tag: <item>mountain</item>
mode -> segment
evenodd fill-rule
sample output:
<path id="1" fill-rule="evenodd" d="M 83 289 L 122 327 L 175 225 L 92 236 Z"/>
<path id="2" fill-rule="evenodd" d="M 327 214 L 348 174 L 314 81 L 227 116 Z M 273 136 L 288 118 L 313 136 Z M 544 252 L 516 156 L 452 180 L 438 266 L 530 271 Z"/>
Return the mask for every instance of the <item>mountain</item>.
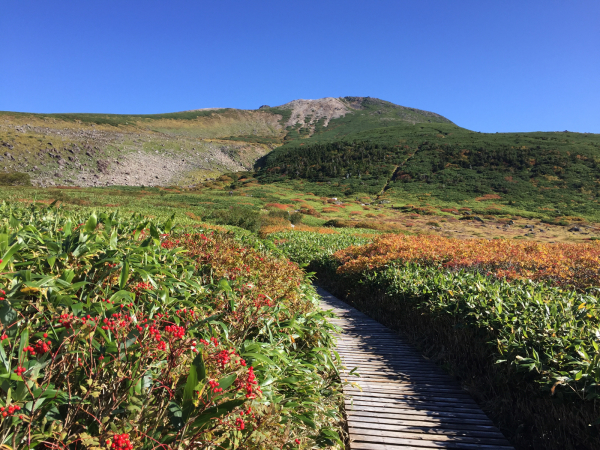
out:
<path id="1" fill-rule="evenodd" d="M 265 106 L 255 110 L 242 110 L 227 108 L 213 108 L 157 115 L 71 114 L 44 114 L 0 112 L 0 170 L 7 172 L 27 172 L 35 184 L 42 186 L 68 184 L 83 186 L 118 185 L 154 185 L 191 184 L 224 172 L 251 170 L 257 160 L 283 144 L 307 138 L 339 139 L 344 136 L 348 128 L 365 130 L 398 123 L 451 122 L 436 114 L 396 105 L 381 100 L 362 97 L 346 97 L 315 100 L 298 100 L 276 107 Z M 329 125 L 335 120 L 335 128 Z"/>
<path id="2" fill-rule="evenodd" d="M 556 216 L 596 216 L 600 197 L 600 135 L 568 132 L 478 133 L 460 127 L 441 115 L 368 97 L 345 97 L 294 101 L 278 106 L 262 106 L 255 110 L 216 108 L 155 115 L 61 114 L 40 114 L 0 112 L 0 172 L 28 172 L 35 185 L 72 185 L 84 186 L 121 185 L 189 185 L 230 172 L 246 172 L 262 183 L 282 183 L 291 188 L 331 197 L 365 195 L 423 209 L 433 204 L 456 208 L 477 204 L 481 212 L 510 208 Z"/>
<path id="3" fill-rule="evenodd" d="M 365 98 L 338 99 L 347 109 L 330 118 L 326 127 L 319 122 L 288 124 L 284 144 L 257 161 L 255 176 L 263 183 L 283 183 L 294 189 L 330 197 L 360 197 L 366 195 L 377 199 L 411 205 L 418 209 L 436 205 L 453 209 L 476 205 L 480 214 L 490 214 L 502 210 L 526 211 L 551 217 L 580 216 L 600 218 L 598 203 L 600 199 L 600 134 L 560 132 L 506 133 L 479 133 L 462 128 L 436 114 L 397 106 L 381 100 Z"/>

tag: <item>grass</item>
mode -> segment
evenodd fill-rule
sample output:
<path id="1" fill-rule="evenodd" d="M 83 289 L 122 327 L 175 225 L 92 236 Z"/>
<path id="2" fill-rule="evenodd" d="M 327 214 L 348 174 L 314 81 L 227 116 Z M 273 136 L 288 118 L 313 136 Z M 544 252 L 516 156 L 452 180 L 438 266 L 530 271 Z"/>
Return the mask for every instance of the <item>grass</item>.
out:
<path id="1" fill-rule="evenodd" d="M 473 209 L 466 207 L 447 208 L 430 203 L 419 206 L 412 204 L 382 203 L 382 197 L 364 195 L 351 198 L 322 197 L 295 189 L 288 184 L 259 184 L 250 172 L 221 177 L 193 188 L 116 187 L 96 188 L 71 188 L 0 187 L 2 199 L 30 204 L 36 202 L 50 203 L 56 199 L 64 208 L 91 211 L 100 208 L 147 215 L 165 219 L 175 213 L 182 224 L 191 225 L 210 222 L 216 225 L 235 226 L 245 223 L 244 227 L 253 231 L 262 227 L 277 226 L 271 229 L 291 228 L 292 223 L 317 228 L 326 226 L 338 231 L 344 227 L 362 232 L 392 232 L 404 234 L 433 233 L 449 237 L 470 238 L 475 237 L 513 239 L 520 235 L 522 239 L 544 242 L 584 242 L 600 235 L 600 224 L 575 216 L 564 216 L 557 220 L 517 210 L 477 216 L 482 220 L 474 220 Z M 273 210 L 285 211 L 277 223 L 270 215 Z M 580 232 L 568 232 L 572 225 L 578 225 Z"/>

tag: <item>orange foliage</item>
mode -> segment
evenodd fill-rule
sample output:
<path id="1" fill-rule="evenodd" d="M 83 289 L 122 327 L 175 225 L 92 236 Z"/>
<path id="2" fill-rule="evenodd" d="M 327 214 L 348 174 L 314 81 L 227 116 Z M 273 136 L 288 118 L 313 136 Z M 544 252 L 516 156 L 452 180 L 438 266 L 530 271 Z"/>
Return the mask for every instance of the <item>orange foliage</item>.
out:
<path id="1" fill-rule="evenodd" d="M 217 279 L 224 277 L 230 280 L 246 277 L 259 280 L 255 285 L 258 289 L 273 300 L 284 298 L 302 311 L 306 310 L 309 306 L 309 302 L 303 302 L 297 287 L 301 284 L 304 278 L 304 273 L 296 263 L 270 256 L 261 254 L 252 248 L 243 247 L 232 237 L 225 235 L 211 233 L 207 236 L 203 234 L 187 235 L 183 236 L 181 243 L 186 249 L 188 255 L 195 259 L 199 267 L 210 264 L 213 277 Z"/>
<path id="2" fill-rule="evenodd" d="M 452 269 L 474 269 L 496 277 L 510 280 L 522 278 L 546 281 L 556 285 L 569 285 L 580 288 L 600 285 L 600 241 L 583 244 L 554 244 L 518 241 L 477 239 L 467 241 L 432 235 L 414 236 L 387 235 L 376 238 L 373 243 L 358 247 L 350 247 L 335 254 L 342 264 L 338 270 L 342 273 L 355 273 L 383 266 L 393 262 L 409 262 Z"/>
<path id="3" fill-rule="evenodd" d="M 326 213 L 333 212 L 338 212 L 339 210 L 337 208 L 333 207 L 324 207 L 322 210 L 322 212 Z"/>
<path id="4" fill-rule="evenodd" d="M 475 198 L 476 201 L 483 201 L 488 200 L 501 199 L 502 197 L 496 194 L 486 194 L 483 196 Z"/>
<path id="5" fill-rule="evenodd" d="M 269 207 L 271 207 L 286 211 L 290 209 L 293 209 L 293 205 L 289 205 L 277 203 L 268 203 L 264 206 Z"/>

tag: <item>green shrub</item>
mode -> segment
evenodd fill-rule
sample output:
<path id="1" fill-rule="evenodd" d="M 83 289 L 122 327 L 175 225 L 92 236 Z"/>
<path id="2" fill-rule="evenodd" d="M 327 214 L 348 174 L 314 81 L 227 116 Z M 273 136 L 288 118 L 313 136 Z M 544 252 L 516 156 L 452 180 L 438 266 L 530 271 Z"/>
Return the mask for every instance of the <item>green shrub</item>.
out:
<path id="1" fill-rule="evenodd" d="M 0 173 L 0 186 L 31 186 L 31 182 L 29 174 L 20 172 L 9 172 L 7 173 Z"/>
<path id="2" fill-rule="evenodd" d="M 341 446 L 335 426 L 339 418 L 340 389 L 336 383 L 337 373 L 329 353 L 333 343 L 325 314 L 317 309 L 316 294 L 296 265 L 243 245 L 242 241 L 222 234 L 172 235 L 172 218 L 159 225 L 137 216 L 126 221 L 115 214 L 85 217 L 51 208 L 15 209 L 0 204 L 0 379 L 0 404 L 7 413 L 0 424 L 0 446 L 14 448 L 108 448 L 119 439 L 138 449 L 175 449 L 291 448 L 297 438 L 311 448 Z"/>
<path id="3" fill-rule="evenodd" d="M 295 225 L 302 224 L 303 214 L 299 212 L 295 212 L 290 215 L 290 222 Z"/>
<path id="4" fill-rule="evenodd" d="M 213 210 L 210 213 L 206 218 L 210 221 L 220 225 L 229 225 L 234 226 L 254 232 L 259 231 L 261 224 L 261 219 L 259 211 L 251 208 L 236 206 L 229 209 Z"/>

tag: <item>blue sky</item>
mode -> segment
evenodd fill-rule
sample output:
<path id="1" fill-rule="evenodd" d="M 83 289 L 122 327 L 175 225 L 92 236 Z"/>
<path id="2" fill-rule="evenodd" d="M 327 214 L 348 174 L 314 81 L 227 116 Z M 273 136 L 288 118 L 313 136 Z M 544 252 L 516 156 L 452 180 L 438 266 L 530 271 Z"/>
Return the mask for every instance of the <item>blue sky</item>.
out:
<path id="1" fill-rule="evenodd" d="M 209 107 L 257 108 L 264 104 L 274 106 L 296 99 L 347 96 L 370 96 L 442 114 L 459 125 L 477 131 L 575 131 L 600 133 L 600 2 L 596 0 L 327 0 L 298 2 L 262 0 L 178 1 L 97 0 L 73 1 L 3 0 L 0 15 L 0 110 L 50 112 L 161 113 Z"/>

